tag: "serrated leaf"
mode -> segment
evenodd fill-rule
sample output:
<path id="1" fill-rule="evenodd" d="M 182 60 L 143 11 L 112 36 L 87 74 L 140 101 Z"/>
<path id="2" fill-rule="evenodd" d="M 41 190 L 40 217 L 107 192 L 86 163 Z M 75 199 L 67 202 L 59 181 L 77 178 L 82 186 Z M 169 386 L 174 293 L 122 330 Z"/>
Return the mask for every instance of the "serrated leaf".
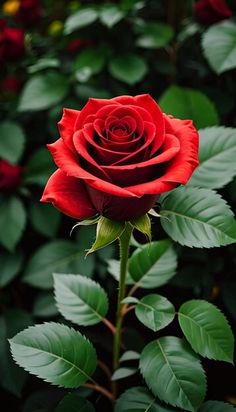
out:
<path id="1" fill-rule="evenodd" d="M 26 380 L 26 375 L 25 371 L 18 367 L 13 360 L 11 356 L 7 339 L 12 337 L 21 330 L 33 324 L 33 321 L 30 315 L 26 312 L 22 310 L 18 309 L 6 310 L 3 315 L 0 316 L 0 356 L 1 360 L 0 365 L 1 382 L 1 386 L 8 391 L 19 397 Z"/>
<path id="2" fill-rule="evenodd" d="M 155 294 L 151 294 L 144 297 L 139 301 L 135 307 L 135 313 L 138 319 L 146 326 L 151 329 L 155 332 L 162 329 L 168 325 L 174 319 L 175 313 L 175 309 L 171 302 L 164 297 L 160 295 Z"/>
<path id="3" fill-rule="evenodd" d="M 201 189 L 189 187 L 180 187 L 160 197 L 161 208 L 161 224 L 170 237 L 182 245 L 199 248 L 203 247 L 207 248 L 228 245 L 236 242 L 236 223 L 232 212 L 226 202 L 216 192 L 206 189 Z"/>
<path id="4" fill-rule="evenodd" d="M 236 24 L 232 21 L 224 21 L 211 27 L 203 34 L 202 43 L 203 51 L 206 58 L 211 67 L 216 73 L 220 74 L 224 72 L 232 69 L 236 67 Z M 211 44 L 217 44 L 217 48 L 213 48 Z"/>
<path id="5" fill-rule="evenodd" d="M 131 256 L 129 261 L 128 270 L 133 280 L 138 283 L 140 287 L 145 288 L 155 288 L 164 285 L 170 279 L 175 275 L 177 264 L 177 259 L 176 254 L 174 250 L 170 241 L 166 240 L 162 240 L 160 241 L 151 243 L 146 245 L 141 249 Z"/>
<path id="6" fill-rule="evenodd" d="M 15 252 L 14 254 L 5 252 L 0 254 L 0 266 L 1 270 L 0 275 L 0 288 L 2 288 L 9 284 L 15 277 L 19 272 L 21 268 L 23 261 L 23 256 L 21 252 Z"/>
<path id="7" fill-rule="evenodd" d="M 210 358 L 210 359 L 221 360 L 228 362 L 233 363 L 234 338 L 230 327 L 225 317 L 217 307 L 207 301 L 201 300 L 192 300 L 184 303 L 180 308 L 178 314 L 178 318 L 180 326 L 186 338 L 194 350 L 196 352 L 203 356 Z"/>
<path id="8" fill-rule="evenodd" d="M 23 153 L 25 142 L 25 136 L 22 128 L 15 122 L 6 121 L 1 123 L 0 124 L 0 148 L 1 158 L 5 159 L 11 163 L 17 163 L 20 159 Z"/>
<path id="9" fill-rule="evenodd" d="M 188 185 L 211 189 L 220 188 L 229 183 L 236 174 L 236 164 L 235 160 L 236 156 L 236 129 L 221 127 L 212 127 L 200 130 L 200 148 L 199 155 L 200 163 L 189 181 Z"/>
<path id="10" fill-rule="evenodd" d="M 180 87 L 175 85 L 172 85 L 166 90 L 159 100 L 159 103 L 162 109 L 165 113 L 170 114 L 177 118 L 184 119 L 192 119 L 197 129 L 220 124 L 219 123 L 219 118 L 216 110 L 212 101 L 205 95 L 201 92 L 197 90 L 193 89 Z"/>
<path id="11" fill-rule="evenodd" d="M 79 325 L 93 325 L 101 321 L 105 317 L 108 310 L 108 298 L 106 293 L 102 287 L 97 283 L 90 279 L 79 275 L 62 275 L 54 274 L 54 279 L 55 295 L 57 306 L 61 314 L 67 319 Z"/>
<path id="12" fill-rule="evenodd" d="M 72 32 L 81 28 L 89 25 L 95 22 L 99 16 L 97 11 L 95 9 L 91 8 L 86 8 L 79 10 L 68 17 L 65 23 L 64 33 L 67 34 L 71 34 Z"/>
<path id="13" fill-rule="evenodd" d="M 137 370 L 136 368 L 126 367 L 120 367 L 122 368 L 118 368 L 113 374 L 111 378 L 112 381 L 116 381 L 131 376 L 137 372 Z"/>
<path id="14" fill-rule="evenodd" d="M 31 327 L 17 334 L 14 338 L 10 339 L 10 344 L 12 355 L 17 364 L 21 366 L 30 373 L 39 377 L 50 383 L 67 388 L 76 388 L 85 383 L 93 373 L 96 367 L 96 354 L 94 348 L 88 340 L 78 332 L 71 328 L 62 324 L 52 323 L 44 323 L 44 324 Z"/>
<path id="15" fill-rule="evenodd" d="M 115 406 L 115 412 L 181 412 L 182 410 L 178 409 L 174 409 L 170 406 L 165 405 L 160 403 L 152 394 L 147 388 L 141 387 L 135 387 L 125 391 L 118 399 Z"/>
<path id="16" fill-rule="evenodd" d="M 108 266 L 107 269 L 109 274 L 111 274 L 114 279 L 119 282 L 120 270 L 120 261 L 115 259 L 109 259 L 107 262 Z M 129 273 L 130 272 L 127 272 L 126 277 L 126 285 L 132 285 L 134 282 Z"/>
<path id="17" fill-rule="evenodd" d="M 45 244 L 41 247 L 32 255 L 27 264 L 23 276 L 23 281 L 30 285 L 44 289 L 49 289 L 53 287 L 53 282 L 52 273 L 81 273 L 86 276 L 90 276 L 93 271 L 95 262 L 94 260 L 94 256 L 90 256 L 84 259 L 84 254 L 80 251 L 75 243 L 65 240 L 57 240 Z"/>
<path id="18" fill-rule="evenodd" d="M 147 236 L 148 240 L 151 241 L 151 222 L 149 217 L 148 214 L 146 214 L 136 219 L 130 221 L 130 222 L 134 227 L 136 229 L 142 233 L 146 236 Z"/>
<path id="19" fill-rule="evenodd" d="M 97 224 L 96 239 L 94 243 L 88 253 L 89 254 L 110 244 L 116 240 L 118 239 L 125 229 L 127 223 L 123 222 L 113 221 L 104 217 L 101 217 Z"/>
<path id="20" fill-rule="evenodd" d="M 26 111 L 34 111 L 45 110 L 58 103 L 66 96 L 69 88 L 67 78 L 63 75 L 55 71 L 42 74 L 35 75 L 27 81 L 21 94 L 18 110 L 21 112 Z"/>
<path id="21" fill-rule="evenodd" d="M 109 28 L 111 28 L 121 20 L 122 20 L 124 16 L 124 12 L 121 10 L 115 5 L 110 5 L 108 4 L 104 6 L 104 7 L 100 12 L 99 18 L 100 18 L 101 23 L 108 27 Z"/>
<path id="22" fill-rule="evenodd" d="M 208 401 L 204 403 L 199 410 L 199 412 L 232 412 L 236 410 L 234 406 L 223 402 L 215 401 Z"/>
<path id="23" fill-rule="evenodd" d="M 120 358 L 120 362 L 123 362 L 133 360 L 138 360 L 140 358 L 140 354 L 138 352 L 130 350 L 131 351 L 128 351 L 124 352 L 122 356 Z"/>
<path id="24" fill-rule="evenodd" d="M 197 356 L 184 340 L 171 336 L 173 337 L 163 337 L 148 344 L 141 353 L 140 364 L 141 372 L 147 384 L 154 394 L 161 400 L 174 406 L 177 406 L 188 411 L 196 411 L 201 404 L 205 396 L 206 388 L 206 379 L 200 362 Z"/>
<path id="25" fill-rule="evenodd" d="M 112 76 L 117 79 L 130 85 L 134 85 L 135 83 L 139 82 L 144 78 L 148 71 L 148 67 L 145 60 L 141 57 L 137 55 L 133 54 L 127 54 L 118 56 L 110 60 L 109 67 L 109 71 Z"/>
<path id="26" fill-rule="evenodd" d="M 8 197 L 1 199 L 0 206 L 0 225 L 1 229 L 0 234 L 0 242 L 8 251 L 13 251 L 16 245 L 20 239 L 26 224 L 26 213 L 22 201 L 18 198 L 14 196 L 10 196 L 12 197 Z"/>
<path id="27" fill-rule="evenodd" d="M 95 410 L 93 406 L 88 400 L 78 396 L 77 395 L 73 393 L 69 393 L 63 398 L 57 406 L 54 412 L 95 412 Z"/>

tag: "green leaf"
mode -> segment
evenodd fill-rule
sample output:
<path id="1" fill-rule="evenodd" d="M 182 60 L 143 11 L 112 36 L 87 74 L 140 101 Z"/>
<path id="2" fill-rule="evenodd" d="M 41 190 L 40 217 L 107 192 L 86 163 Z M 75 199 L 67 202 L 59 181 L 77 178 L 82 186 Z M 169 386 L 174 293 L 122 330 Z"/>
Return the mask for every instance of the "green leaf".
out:
<path id="1" fill-rule="evenodd" d="M 84 8 L 79 10 L 75 13 L 68 17 L 68 18 L 65 23 L 64 33 L 67 34 L 65 35 L 70 34 L 76 30 L 81 29 L 79 28 L 85 27 L 92 24 L 93 23 L 97 20 L 99 15 L 97 11 L 95 9 L 91 8 Z"/>
<path id="2" fill-rule="evenodd" d="M 141 57 L 137 55 L 133 54 L 127 54 L 125 55 L 117 56 L 110 61 L 109 66 L 109 71 L 112 76 L 118 80 L 119 80 L 130 85 L 133 85 L 140 81 L 144 78 L 148 71 L 148 67 L 145 60 Z"/>
<path id="3" fill-rule="evenodd" d="M 33 310 L 33 314 L 35 317 L 46 318 L 58 315 L 58 310 L 55 304 L 55 302 L 54 297 L 52 292 L 47 293 L 41 292 L 37 297 L 34 302 Z"/>
<path id="4" fill-rule="evenodd" d="M 116 381 L 131 376 L 137 372 L 137 370 L 136 368 L 126 367 L 120 367 L 122 368 L 118 368 L 113 374 L 111 378 L 112 381 Z"/>
<path id="5" fill-rule="evenodd" d="M 208 97 L 201 92 L 197 90 L 188 88 L 184 88 L 174 85 L 168 88 L 160 98 L 159 103 L 163 111 L 176 117 L 182 119 L 192 119 L 197 129 L 220 124 L 219 123 L 219 118 L 213 103 Z"/>
<path id="6" fill-rule="evenodd" d="M 133 220 L 130 222 L 135 228 L 136 229 L 146 235 L 149 241 L 151 241 L 151 222 L 149 217 L 148 214 L 145 214 L 145 215 Z"/>
<path id="7" fill-rule="evenodd" d="M 8 310 L 4 314 L 0 316 L 0 356 L 1 360 L 0 364 L 1 386 L 8 391 L 19 397 L 26 380 L 26 375 L 25 371 L 18 367 L 14 362 L 11 356 L 7 339 L 11 338 L 22 329 L 23 329 L 33 324 L 31 316 L 26 312 L 22 310 L 18 309 Z"/>
<path id="8" fill-rule="evenodd" d="M 200 362 L 196 354 L 194 354 L 188 345 L 184 340 L 171 336 L 173 337 L 163 337 L 148 344 L 141 353 L 140 364 L 140 368 L 143 376 L 147 384 L 154 394 L 161 400 L 174 406 L 177 406 L 188 411 L 196 411 L 201 404 L 205 396 L 206 388 L 206 382 L 205 375 Z"/>
<path id="9" fill-rule="evenodd" d="M 38 74 L 29 79 L 24 87 L 21 95 L 18 109 L 20 112 L 27 111 L 35 111 L 44 110 L 50 108 L 58 103 L 66 97 L 69 88 L 67 78 L 63 75 L 55 71 L 51 71 L 43 74 Z"/>
<path id="10" fill-rule="evenodd" d="M 73 393 L 69 393 L 62 399 L 54 411 L 57 412 L 95 412 L 95 410 L 93 406 L 88 400 L 78 396 L 77 395 Z"/>
<path id="11" fill-rule="evenodd" d="M 108 5 L 110 4 L 106 5 L 105 5 L 100 12 L 99 16 L 101 23 L 109 28 L 111 28 L 115 25 L 121 20 L 123 19 L 124 15 L 125 15 L 123 11 L 120 10 L 118 6 L 114 5 Z"/>
<path id="12" fill-rule="evenodd" d="M 10 344 L 12 355 L 16 363 L 32 374 L 39 377 L 47 382 L 67 388 L 77 388 L 85 383 L 93 373 L 96 367 L 96 354 L 94 348 L 88 340 L 77 331 L 64 325 L 51 322 L 31 327 L 17 334 L 14 338 L 10 339 Z"/>
<path id="13" fill-rule="evenodd" d="M 122 300 L 122 303 L 125 304 L 137 304 L 139 301 L 140 300 L 135 297 L 131 296 L 128 296 Z"/>
<path id="14" fill-rule="evenodd" d="M 33 74 L 45 69 L 52 68 L 56 68 L 60 67 L 60 60 L 56 59 L 58 58 L 50 57 L 45 57 L 37 59 L 36 63 L 28 67 L 28 72 L 31 74 Z"/>
<path id="15" fill-rule="evenodd" d="M 229 21 L 225 21 L 221 23 L 216 24 L 211 27 L 203 34 L 202 43 L 203 51 L 206 58 L 209 64 L 214 71 L 219 74 L 223 73 L 236 67 L 236 26 L 235 22 Z M 217 44 L 217 48 L 212 47 L 212 44 Z"/>
<path id="16" fill-rule="evenodd" d="M 88 252 L 88 254 L 89 254 L 112 243 L 113 242 L 122 234 L 125 229 L 126 223 L 124 222 L 113 221 L 104 217 L 101 217 L 97 224 L 96 239 L 94 243 Z"/>
<path id="17" fill-rule="evenodd" d="M 139 301 L 135 307 L 135 313 L 138 319 L 146 326 L 151 329 L 155 332 L 162 329 L 172 322 L 174 318 L 175 314 L 175 309 L 171 302 L 164 297 L 160 295 L 155 294 L 151 294 L 144 297 Z"/>
<path id="18" fill-rule="evenodd" d="M 221 197 L 213 191 L 206 189 L 201 189 L 189 187 L 180 187 L 160 197 L 161 209 L 161 223 L 164 229 L 171 238 L 183 245 L 191 247 L 206 248 L 222 246 L 235 243 L 236 239 L 236 223 L 232 213 L 229 207 Z"/>
<path id="19" fill-rule="evenodd" d="M 192 347 L 194 351 L 205 357 L 212 359 L 225 361 L 233 364 L 234 338 L 230 327 L 225 317 L 217 307 L 207 301 L 201 300 L 192 300 L 184 303 L 180 308 L 178 314 L 178 318 L 180 326 L 186 338 Z"/>
<path id="20" fill-rule="evenodd" d="M 140 358 L 140 354 L 138 352 L 130 350 L 131 351 L 128 351 L 124 352 L 122 356 L 120 358 L 120 362 L 123 362 L 133 360 L 139 360 Z"/>
<path id="21" fill-rule="evenodd" d="M 173 29 L 168 25 L 164 23 L 151 21 L 146 22 L 142 21 L 137 28 L 137 31 L 142 34 L 138 38 L 136 42 L 137 46 L 145 48 L 156 49 L 164 47 L 171 41 L 174 35 Z"/>
<path id="22" fill-rule="evenodd" d="M 23 204 L 20 199 L 14 196 L 10 196 L 12 197 L 8 197 L 1 199 L 0 206 L 0 225 L 1 229 L 0 234 L 0 244 L 10 251 L 13 251 L 16 245 L 19 241 L 22 235 L 26 222 L 26 213 Z"/>
<path id="23" fill-rule="evenodd" d="M 94 268 L 94 257 L 90 256 L 85 259 L 81 251 L 78 250 L 78 246 L 73 242 L 65 240 L 57 240 L 45 244 L 34 253 L 29 260 L 23 275 L 23 281 L 30 285 L 44 289 L 49 289 L 53 287 L 53 282 L 52 273 L 81 273 L 89 277 L 92 273 Z"/>
<path id="24" fill-rule="evenodd" d="M 75 71 L 75 75 L 78 81 L 84 82 L 88 80 L 91 76 L 100 72 L 104 66 L 106 58 L 106 51 L 101 47 L 93 48 L 92 46 L 81 51 L 78 56 L 75 60 L 74 65 Z"/>
<path id="25" fill-rule="evenodd" d="M 169 406 L 161 404 L 152 394 L 147 388 L 141 387 L 135 387 L 125 391 L 119 398 L 116 403 L 115 408 L 115 412 L 172 412 L 176 411 L 176 412 L 180 411 Z"/>
<path id="26" fill-rule="evenodd" d="M 0 148 L 1 158 L 5 159 L 11 163 L 17 163 L 20 159 L 23 153 L 25 142 L 25 136 L 23 131 L 21 127 L 15 122 L 6 121 L 1 123 L 0 124 L 0 137 L 1 135 L 0 144 Z"/>
<path id="27" fill-rule="evenodd" d="M 161 286 L 165 284 L 175 275 L 177 264 L 177 259 L 176 254 L 174 250 L 170 241 L 166 240 L 162 240 L 160 241 L 151 243 L 146 245 L 141 249 L 136 251 L 131 257 L 129 261 L 128 270 L 133 280 L 138 283 L 140 287 L 149 289 L 155 288 Z"/>
<path id="28" fill-rule="evenodd" d="M 107 270 L 109 274 L 111 274 L 114 279 L 119 282 L 120 270 L 120 261 L 118 260 L 113 259 L 109 259 L 107 262 L 108 265 Z M 126 277 L 126 285 L 130 285 L 134 284 L 134 282 L 129 273 L 130 272 L 127 272 Z"/>
<path id="29" fill-rule="evenodd" d="M 40 148 L 40 149 L 33 153 L 30 157 L 26 167 L 24 178 L 25 183 L 32 184 L 36 184 L 44 187 L 47 181 L 56 169 L 55 165 L 53 164 L 51 156 L 48 150 L 44 148 Z"/>
<path id="30" fill-rule="evenodd" d="M 192 176 L 188 185 L 213 189 L 222 187 L 231 181 L 236 174 L 236 164 L 235 160 L 236 156 L 236 129 L 221 127 L 213 127 L 200 130 L 200 150 L 199 155 L 200 163 Z"/>
<path id="31" fill-rule="evenodd" d="M 29 212 L 31 223 L 34 229 L 38 232 L 42 234 L 47 237 L 54 237 L 57 233 L 59 227 L 61 215 L 55 208 L 48 204 L 37 202 L 39 203 L 31 203 L 31 206 Z"/>
<path id="32" fill-rule="evenodd" d="M 199 410 L 199 412 L 231 412 L 235 411 L 235 407 L 234 406 L 223 402 L 213 401 L 208 401 L 204 403 Z"/>
<path id="33" fill-rule="evenodd" d="M 101 321 L 106 316 L 108 309 L 108 298 L 106 293 L 102 287 L 97 283 L 90 279 L 79 275 L 62 275 L 54 274 L 55 299 L 56 299 L 57 306 L 61 314 L 67 319 L 79 325 L 93 325 Z"/>
<path id="34" fill-rule="evenodd" d="M 14 254 L 5 252 L 4 252 L 0 254 L 0 266 L 1 270 L 0 275 L 0 288 L 2 288 L 9 284 L 15 277 L 19 272 L 22 266 L 23 260 L 23 256 L 21 252 L 15 252 Z"/>

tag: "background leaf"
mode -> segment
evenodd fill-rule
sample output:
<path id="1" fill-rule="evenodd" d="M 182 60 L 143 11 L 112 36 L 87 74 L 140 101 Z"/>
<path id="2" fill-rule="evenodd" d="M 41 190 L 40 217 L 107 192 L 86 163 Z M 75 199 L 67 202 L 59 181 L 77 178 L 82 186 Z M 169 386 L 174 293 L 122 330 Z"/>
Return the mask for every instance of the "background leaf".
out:
<path id="1" fill-rule="evenodd" d="M 216 73 L 220 74 L 232 69 L 236 67 L 236 24 L 232 21 L 224 21 L 211 27 L 203 34 L 202 41 L 203 52 L 211 67 Z M 216 48 L 212 48 L 212 44 L 217 44 Z"/>
<path id="2" fill-rule="evenodd" d="M 29 214 L 32 226 L 36 231 L 47 237 L 54 237 L 57 233 L 61 219 L 61 215 L 57 209 L 51 207 L 51 205 L 43 203 L 38 203 L 32 202 L 30 207 Z"/>
<path id="3" fill-rule="evenodd" d="M 161 208 L 161 223 L 164 229 L 171 238 L 183 245 L 191 247 L 206 247 L 204 248 L 216 247 L 231 244 L 236 242 L 236 223 L 232 213 L 229 207 L 221 197 L 213 191 L 206 189 L 200 189 L 189 187 L 180 187 L 160 197 Z"/>
<path id="4" fill-rule="evenodd" d="M 136 31 L 140 34 L 136 42 L 137 46 L 144 48 L 156 49 L 161 48 L 167 45 L 172 39 L 174 35 L 173 29 L 168 25 L 162 22 L 150 21 L 142 21 L 137 24 Z"/>
<path id="5" fill-rule="evenodd" d="M 171 336 L 173 337 L 163 337 L 148 344 L 141 353 L 140 364 L 140 368 L 143 376 L 147 384 L 154 394 L 164 401 L 174 406 L 177 406 L 188 411 L 195 411 L 201 404 L 204 398 L 206 390 L 206 379 L 200 362 L 197 357 L 192 351 L 188 345 L 184 340 Z"/>
<path id="6" fill-rule="evenodd" d="M 89 8 L 84 8 L 69 16 L 65 23 L 65 28 L 64 30 L 65 34 L 69 34 L 81 28 L 89 25 L 96 21 L 98 17 L 98 13 L 95 9 L 91 8 L 87 7 Z"/>
<path id="7" fill-rule="evenodd" d="M 231 412 L 235 411 L 235 407 L 234 406 L 223 402 L 213 401 L 208 401 L 204 403 L 199 410 L 199 412 Z"/>
<path id="8" fill-rule="evenodd" d="M 50 383 L 68 388 L 76 388 L 86 382 L 93 373 L 96 367 L 96 354 L 94 349 L 90 342 L 78 332 L 73 329 L 61 324 L 53 323 L 43 323 L 45 324 L 31 327 L 17 334 L 14 338 L 10 339 L 10 343 L 12 355 L 15 361 L 26 370 L 31 373 Z"/>
<path id="9" fill-rule="evenodd" d="M 18 251 L 13 254 L 14 253 L 10 253 L 4 252 L 0 254 L 0 265 L 1 269 L 0 276 L 0 288 L 4 287 L 14 279 L 14 278 L 19 272 L 22 266 L 23 260 L 23 256 L 21 252 Z"/>
<path id="10" fill-rule="evenodd" d="M 159 103 L 162 109 L 165 113 L 170 114 L 177 118 L 184 119 L 189 119 L 193 120 L 194 124 L 197 129 L 220 124 L 219 123 L 219 118 L 216 110 L 214 105 L 208 97 L 201 92 L 197 90 L 193 89 L 180 87 L 175 85 L 172 85 L 166 90 L 159 100 Z"/>
<path id="11" fill-rule="evenodd" d="M 200 130 L 200 149 L 199 154 L 200 164 L 194 172 L 188 185 L 211 189 L 220 188 L 229 183 L 236 174 L 236 164 L 235 160 L 236 154 L 236 129 L 221 127 L 213 127 Z"/>
<path id="12" fill-rule="evenodd" d="M 207 301 L 201 300 L 193 300 L 183 303 L 179 310 L 178 317 L 180 326 L 186 338 L 194 350 L 201 355 L 206 357 L 233 363 L 234 338 L 230 327 L 225 317 L 217 307 Z"/>
<path id="13" fill-rule="evenodd" d="M 97 283 L 90 279 L 79 275 L 62 275 L 54 274 L 55 299 L 56 299 L 57 306 L 61 314 L 67 319 L 79 325 L 92 325 L 101 321 L 105 317 L 108 310 L 108 298 L 106 293 L 102 287 Z"/>
<path id="14" fill-rule="evenodd" d="M 14 196 L 1 199 L 0 206 L 0 225 L 1 229 L 0 234 L 0 242 L 7 250 L 12 251 L 14 250 L 16 245 L 19 241 L 22 235 L 26 222 L 26 213 L 22 201 L 18 198 Z"/>
<path id="15" fill-rule="evenodd" d="M 56 406 L 55 412 L 80 412 L 78 411 L 85 412 L 95 412 L 95 410 L 93 406 L 88 400 L 78 396 L 74 393 L 70 393 L 65 396 L 60 402 L 57 407 Z"/>
<path id="16" fill-rule="evenodd" d="M 20 159 L 23 153 L 25 142 L 25 136 L 23 130 L 20 125 L 14 122 L 6 121 L 1 123 L 0 124 L 0 134 L 1 138 L 0 141 L 0 148 L 1 158 L 5 159 L 11 163 L 17 163 Z"/>
<path id="17" fill-rule="evenodd" d="M 107 4 L 100 12 L 99 17 L 102 24 L 103 24 L 109 28 L 111 28 L 115 25 L 121 20 L 122 20 L 125 14 L 124 13 L 117 5 L 111 5 Z"/>
<path id="18" fill-rule="evenodd" d="M 45 110 L 58 103 L 65 97 L 68 91 L 68 85 L 67 78 L 63 75 L 55 71 L 53 71 L 42 74 L 38 74 L 29 79 L 25 85 L 23 90 L 21 96 L 18 109 L 20 112 L 27 111 L 32 111 Z"/>
<path id="19" fill-rule="evenodd" d="M 109 66 L 109 71 L 112 76 L 117 79 L 130 85 L 134 85 L 136 83 L 141 81 L 147 73 L 148 69 L 146 62 L 143 58 L 133 54 L 127 54 L 125 55 L 121 55 L 114 58 L 110 61 Z"/>
<path id="20" fill-rule="evenodd" d="M 155 288 L 163 285 L 176 274 L 175 273 L 177 265 L 177 259 L 176 254 L 172 246 L 171 242 L 166 240 L 161 240 L 163 241 L 149 243 L 132 255 L 129 261 L 128 270 L 131 276 L 135 282 L 139 284 L 140 287 L 145 288 Z"/>

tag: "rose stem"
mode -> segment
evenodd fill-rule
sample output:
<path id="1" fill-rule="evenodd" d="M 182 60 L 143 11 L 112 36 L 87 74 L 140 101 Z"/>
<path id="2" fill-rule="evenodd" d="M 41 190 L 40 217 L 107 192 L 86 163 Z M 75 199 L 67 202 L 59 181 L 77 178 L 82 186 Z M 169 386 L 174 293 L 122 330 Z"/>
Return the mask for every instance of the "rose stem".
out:
<path id="1" fill-rule="evenodd" d="M 111 372 L 107 365 L 103 362 L 100 360 L 98 360 L 98 365 L 100 368 L 106 375 L 110 382 L 111 378 Z"/>
<path id="2" fill-rule="evenodd" d="M 123 317 L 123 304 L 121 303 L 125 296 L 125 285 L 128 259 L 129 255 L 129 248 L 130 240 L 133 228 L 130 224 L 127 224 L 125 230 L 121 235 L 119 239 L 120 249 L 120 272 L 118 294 L 117 306 L 116 325 L 116 331 L 114 336 L 113 357 L 113 368 L 114 372 L 118 367 L 119 363 L 121 344 L 121 340 Z M 113 394 L 116 398 L 117 390 L 117 386 L 116 382 L 113 382 Z"/>
<path id="3" fill-rule="evenodd" d="M 114 335 L 116 331 L 116 330 L 115 326 L 106 318 L 103 318 L 102 321 L 109 329 Z"/>
<path id="4" fill-rule="evenodd" d="M 99 392 L 106 397 L 111 401 L 114 402 L 114 397 L 112 393 L 102 386 L 96 383 L 86 383 L 82 386 L 89 388 L 98 392 Z"/>

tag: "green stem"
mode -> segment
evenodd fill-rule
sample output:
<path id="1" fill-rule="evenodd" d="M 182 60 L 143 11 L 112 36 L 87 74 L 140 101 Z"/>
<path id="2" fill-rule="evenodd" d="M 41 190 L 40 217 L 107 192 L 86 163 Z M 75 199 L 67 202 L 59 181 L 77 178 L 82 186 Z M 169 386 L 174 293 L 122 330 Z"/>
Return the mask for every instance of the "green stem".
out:
<path id="1" fill-rule="evenodd" d="M 120 273 L 118 295 L 117 307 L 116 326 L 116 331 L 114 336 L 113 357 L 113 369 L 115 370 L 119 367 L 119 363 L 121 344 L 122 327 L 123 319 L 123 304 L 121 303 L 125 296 L 125 285 L 127 269 L 127 265 L 129 254 L 129 248 L 130 240 L 133 228 L 130 224 L 127 224 L 125 229 L 119 239 L 120 247 Z M 116 396 L 116 386 L 114 381 L 113 392 Z"/>

